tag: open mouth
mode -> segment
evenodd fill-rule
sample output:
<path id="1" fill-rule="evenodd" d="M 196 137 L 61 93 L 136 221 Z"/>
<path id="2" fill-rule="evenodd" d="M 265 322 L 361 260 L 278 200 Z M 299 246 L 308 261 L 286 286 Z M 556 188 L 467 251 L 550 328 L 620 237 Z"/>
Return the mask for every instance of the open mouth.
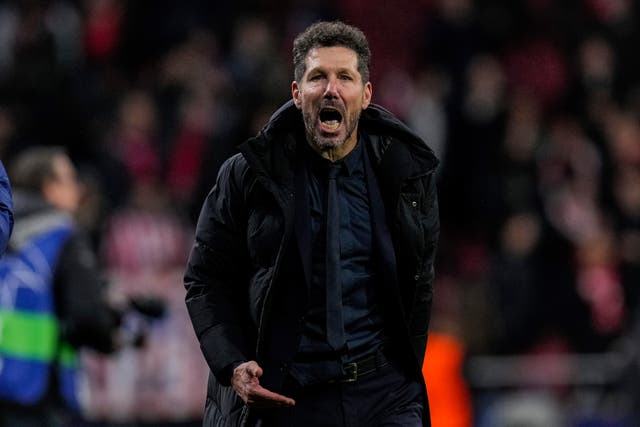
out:
<path id="1" fill-rule="evenodd" d="M 322 127 L 328 130 L 335 130 L 339 127 L 341 123 L 343 118 L 341 113 L 337 110 L 333 108 L 325 108 L 320 109 L 319 117 Z"/>

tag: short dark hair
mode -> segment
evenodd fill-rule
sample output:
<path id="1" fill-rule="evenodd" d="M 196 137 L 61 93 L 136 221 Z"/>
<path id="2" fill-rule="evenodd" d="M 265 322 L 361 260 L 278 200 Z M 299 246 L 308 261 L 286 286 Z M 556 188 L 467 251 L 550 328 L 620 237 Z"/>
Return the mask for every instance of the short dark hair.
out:
<path id="1" fill-rule="evenodd" d="M 11 183 L 12 187 L 28 192 L 41 193 L 43 186 L 47 180 L 56 178 L 54 168 L 54 160 L 60 156 L 68 156 L 67 152 L 64 148 L 56 146 L 34 146 L 27 149 L 18 154 L 16 158 L 12 161 L 10 172 Z"/>
<path id="2" fill-rule="evenodd" d="M 328 47 L 341 46 L 351 49 L 356 53 L 358 61 L 358 70 L 361 75 L 363 82 L 369 82 L 369 71 L 371 55 L 367 39 L 363 32 L 359 29 L 353 26 L 348 25 L 340 21 L 335 21 L 331 22 L 319 22 L 311 25 L 303 32 L 296 37 L 293 43 L 293 55 L 294 75 L 295 81 L 300 81 L 306 70 L 306 65 L 305 60 L 310 50 L 319 47 Z"/>

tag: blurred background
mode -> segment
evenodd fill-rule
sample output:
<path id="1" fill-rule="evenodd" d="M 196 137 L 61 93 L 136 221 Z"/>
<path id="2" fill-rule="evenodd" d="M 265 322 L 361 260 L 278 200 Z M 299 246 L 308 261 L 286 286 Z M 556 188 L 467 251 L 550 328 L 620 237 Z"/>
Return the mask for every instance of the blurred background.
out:
<path id="1" fill-rule="evenodd" d="M 86 189 L 79 222 L 88 230 L 114 293 L 160 297 L 168 304 L 164 316 L 145 325 L 145 342 L 108 357 L 83 353 L 83 404 L 87 426 L 199 425 L 207 372 L 184 308 L 182 275 L 199 209 L 222 163 L 244 139 L 255 134 L 279 105 L 290 98 L 292 39 L 309 24 L 321 19 L 340 19 L 360 27 L 369 38 L 373 55 L 372 78 L 375 102 L 386 106 L 420 134 L 440 156 L 439 187 L 442 225 L 431 336 L 423 371 L 428 381 L 434 427 L 640 426 L 640 63 L 640 4 L 631 0 L 411 0 L 373 2 L 362 0 L 242 0 L 221 2 L 201 0 L 0 0 L 0 157 L 9 170 L 13 156 L 33 145 L 59 145 L 68 148 Z"/>

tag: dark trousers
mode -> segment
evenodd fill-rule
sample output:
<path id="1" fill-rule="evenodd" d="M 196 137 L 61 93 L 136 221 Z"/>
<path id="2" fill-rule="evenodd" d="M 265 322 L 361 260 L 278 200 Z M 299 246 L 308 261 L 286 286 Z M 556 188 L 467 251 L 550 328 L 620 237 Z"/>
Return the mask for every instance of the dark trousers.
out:
<path id="1" fill-rule="evenodd" d="M 258 427 L 423 427 L 423 419 L 425 390 L 421 382 L 412 378 L 396 363 L 387 363 L 375 372 L 350 383 L 337 383 L 323 384 L 305 387 L 298 387 L 293 384 L 287 385 L 283 393 L 295 399 L 296 403 L 295 407 L 264 410 L 256 413 Z"/>

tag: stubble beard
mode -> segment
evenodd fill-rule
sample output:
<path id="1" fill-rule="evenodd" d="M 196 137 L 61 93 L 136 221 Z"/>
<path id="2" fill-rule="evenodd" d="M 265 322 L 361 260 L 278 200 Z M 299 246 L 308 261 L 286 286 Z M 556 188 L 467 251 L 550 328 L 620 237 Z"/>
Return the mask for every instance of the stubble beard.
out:
<path id="1" fill-rule="evenodd" d="M 345 138 L 340 140 L 327 139 L 318 134 L 316 127 L 318 117 L 307 113 L 303 112 L 303 120 L 305 125 L 306 137 L 309 144 L 317 149 L 321 152 L 331 151 L 344 145 L 346 141 L 348 141 L 356 128 L 360 117 L 360 112 L 358 111 L 352 113 L 345 125 L 348 126 Z"/>

